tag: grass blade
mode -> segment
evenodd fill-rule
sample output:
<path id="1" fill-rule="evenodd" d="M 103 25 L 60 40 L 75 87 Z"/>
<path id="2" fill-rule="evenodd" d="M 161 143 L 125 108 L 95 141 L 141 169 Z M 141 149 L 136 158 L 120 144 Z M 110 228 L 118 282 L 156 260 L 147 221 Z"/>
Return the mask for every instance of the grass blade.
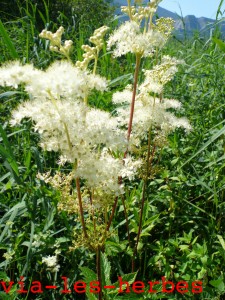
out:
<path id="1" fill-rule="evenodd" d="M 4 26 L 1 20 L 0 21 L 0 35 L 2 35 L 3 41 L 5 44 L 9 52 L 12 59 L 19 59 L 18 53 L 17 52 L 12 42 L 12 41 L 9 36 L 7 31 Z"/>
<path id="2" fill-rule="evenodd" d="M 203 151 L 212 143 L 218 138 L 225 133 L 225 125 L 224 127 L 214 134 L 200 149 L 185 162 L 181 167 L 181 168 L 187 164 L 189 162 L 195 157 Z"/>

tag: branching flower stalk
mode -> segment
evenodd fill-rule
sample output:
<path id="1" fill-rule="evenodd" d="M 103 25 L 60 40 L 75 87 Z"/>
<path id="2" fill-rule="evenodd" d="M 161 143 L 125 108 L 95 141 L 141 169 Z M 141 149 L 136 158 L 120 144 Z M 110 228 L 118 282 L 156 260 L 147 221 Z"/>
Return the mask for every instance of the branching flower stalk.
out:
<path id="1" fill-rule="evenodd" d="M 83 207 L 82 202 L 81 194 L 80 189 L 80 181 L 78 177 L 76 177 L 76 186 L 78 198 L 80 211 L 80 216 L 83 232 L 85 238 L 89 238 L 88 237 L 85 224 Z M 66 123 L 62 120 L 68 144 L 69 148 L 69 149 L 72 153 L 72 145 L 71 140 L 69 134 L 68 128 Z M 59 109 L 55 100 L 50 90 L 48 92 L 50 98 L 58 113 L 60 117 L 61 118 Z M 77 165 L 77 159 L 73 166 L 75 172 Z"/>
<path id="2" fill-rule="evenodd" d="M 132 272 L 136 271 L 135 270 L 135 261 L 137 254 L 138 246 L 141 234 L 142 229 L 143 217 L 144 206 L 146 199 L 146 189 L 149 176 L 150 168 L 150 155 L 152 140 L 152 122 L 150 122 L 150 125 L 148 133 L 148 146 L 147 150 L 146 169 L 146 173 L 143 180 L 142 195 L 140 211 L 139 216 L 139 222 L 138 231 L 134 248 L 132 260 Z M 154 114 L 155 104 L 155 97 L 154 95 L 153 108 L 152 110 Z M 152 153 L 152 158 L 153 160 L 153 155 L 154 153 Z M 154 148 L 154 152 L 155 152 L 155 146 Z"/>
<path id="3" fill-rule="evenodd" d="M 130 115 L 127 134 L 127 140 L 129 144 L 130 135 L 131 135 L 132 126 L 134 111 L 136 95 L 137 91 L 138 79 L 139 72 L 141 61 L 142 54 L 137 53 L 136 56 L 136 63 L 134 77 L 134 81 L 132 97 L 130 108 Z M 126 207 L 125 202 L 123 196 L 122 198 L 122 203 L 124 208 L 124 212 L 126 223 L 128 237 L 128 241 L 130 245 L 130 238 L 129 225 Z M 109 230 L 116 210 L 118 202 L 118 197 L 116 197 L 114 203 L 111 215 L 109 221 L 107 225 L 107 230 Z M 128 151 L 128 147 L 124 153 L 124 158 L 126 158 Z M 121 179 L 120 177 L 118 180 L 120 184 L 122 184 Z"/>

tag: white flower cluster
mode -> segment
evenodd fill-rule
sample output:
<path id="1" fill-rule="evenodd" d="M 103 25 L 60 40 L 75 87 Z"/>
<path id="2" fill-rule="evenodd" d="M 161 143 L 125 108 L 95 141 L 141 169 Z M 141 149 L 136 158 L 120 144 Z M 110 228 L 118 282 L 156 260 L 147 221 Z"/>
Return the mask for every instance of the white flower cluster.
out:
<path id="1" fill-rule="evenodd" d="M 181 108 L 181 104 L 179 101 L 172 99 L 163 99 L 150 95 L 160 94 L 163 92 L 164 85 L 169 82 L 177 71 L 177 65 L 184 62 L 168 56 L 163 56 L 161 64 L 157 65 L 151 70 L 144 71 L 145 75 L 145 78 L 143 82 L 138 88 L 138 93 L 136 97 L 135 108 L 132 129 L 131 144 L 139 145 L 143 137 L 144 137 L 151 127 L 155 128 L 161 132 L 161 134 L 165 136 L 176 128 L 182 127 L 187 131 L 191 131 L 191 126 L 186 118 L 178 118 L 171 112 L 167 110 L 171 108 L 176 110 Z M 127 126 L 130 116 L 130 104 L 132 97 L 132 91 L 129 85 L 122 92 L 116 92 L 113 96 L 112 101 L 118 106 L 116 110 L 118 122 L 122 128 Z"/>
<path id="2" fill-rule="evenodd" d="M 146 6 L 131 6 L 130 0 L 128 2 L 128 6 L 122 6 L 121 9 L 122 12 L 128 14 L 130 20 L 122 24 L 118 29 L 113 32 L 109 38 L 107 45 L 109 49 L 115 46 L 114 52 L 114 56 L 117 57 L 121 56 L 130 52 L 140 56 L 141 57 L 149 57 L 153 55 L 156 49 L 160 49 L 164 46 L 168 39 L 174 27 L 174 21 L 170 18 L 161 18 L 157 20 L 154 25 L 153 20 L 153 16 L 157 9 L 158 5 L 162 0 L 153 0 L 148 2 Z M 136 4 L 142 4 L 142 1 L 137 1 Z"/>
<path id="3" fill-rule="evenodd" d="M 166 135 L 174 130 L 179 127 L 183 128 L 187 131 L 191 131 L 191 126 L 186 118 L 178 118 L 172 113 L 166 110 L 169 108 L 180 109 L 181 105 L 179 101 L 171 99 L 164 99 L 162 102 L 159 98 L 153 97 L 147 94 L 138 94 L 135 105 L 135 110 L 132 129 L 132 133 L 131 144 L 133 139 L 134 139 L 137 146 L 143 137 L 149 130 L 151 126 L 160 129 Z M 129 112 L 129 106 L 123 106 L 117 108 L 118 122 L 122 127 L 127 126 L 129 120 L 130 110 Z M 119 93 L 118 91 L 117 97 L 119 97 Z M 123 91 L 121 97 L 123 97 Z"/>
<path id="4" fill-rule="evenodd" d="M 29 64 L 23 65 L 21 65 L 21 63 L 17 61 L 6 63 L 0 68 L 0 86 L 11 86 L 15 88 L 18 88 L 19 84 L 24 83 L 26 83 L 25 84 L 29 82 L 31 78 L 36 76 L 38 78 L 40 74 L 38 70 L 33 67 L 34 66 Z"/>
<path id="5" fill-rule="evenodd" d="M 57 255 L 52 256 L 48 255 L 47 257 L 43 257 L 42 259 L 42 263 L 46 264 L 47 266 L 47 270 L 48 270 L 55 273 L 56 272 L 58 272 L 60 268 L 60 266 L 61 265 L 57 264 Z"/>
<path id="6" fill-rule="evenodd" d="M 12 86 L 17 88 L 19 84 L 25 84 L 25 89 L 33 99 L 40 99 L 43 101 L 49 97 L 49 91 L 55 99 L 64 98 L 71 98 L 81 100 L 88 96 L 91 90 L 95 89 L 101 91 L 107 90 L 107 82 L 105 78 L 91 74 L 86 71 L 83 71 L 76 67 L 71 63 L 67 61 L 56 61 L 45 71 L 36 69 L 31 65 L 21 65 L 18 61 L 14 62 L 8 63 L 0 68 L 0 85 Z"/>
<path id="7" fill-rule="evenodd" d="M 86 45 L 82 46 L 85 52 L 83 62 L 79 62 L 75 65 L 67 61 L 56 61 L 44 71 L 36 69 L 31 65 L 23 66 L 17 62 L 7 64 L 0 68 L 0 85 L 12 86 L 17 88 L 19 84 L 23 84 L 31 99 L 22 103 L 12 113 L 11 125 L 20 124 L 23 118 L 30 118 L 34 123 L 34 128 L 40 135 L 40 144 L 43 149 L 49 151 L 56 151 L 60 153 L 60 165 L 68 162 L 73 164 L 74 169 L 71 173 L 75 177 L 84 179 L 87 189 L 96 191 L 97 198 L 104 197 L 97 204 L 102 203 L 112 195 L 119 195 L 125 191 L 118 178 L 127 178 L 131 181 L 142 164 L 142 160 L 134 160 L 127 152 L 129 147 L 127 139 L 127 129 L 130 118 L 130 104 L 133 96 L 132 87 L 128 86 L 124 91 L 114 93 L 113 102 L 120 107 L 116 108 L 117 115 L 113 117 L 110 113 L 93 108 L 87 105 L 87 99 L 93 89 L 103 92 L 107 89 L 107 80 L 95 74 L 99 52 L 103 46 L 103 39 L 109 27 L 103 26 L 95 31 L 89 41 L 96 46 L 92 47 Z M 161 64 L 156 66 L 151 70 L 144 71 L 145 79 L 137 90 L 131 138 L 128 142 L 138 145 L 152 126 L 166 135 L 177 127 L 182 127 L 189 131 L 190 126 L 186 118 L 177 118 L 172 112 L 168 111 L 169 108 L 180 109 L 180 104 L 177 100 L 160 99 L 154 96 L 162 93 L 164 85 L 171 80 L 177 70 L 177 65 L 182 62 L 167 56 L 162 58 Z M 162 22 L 155 26 L 149 26 L 142 30 L 139 23 L 132 19 L 121 25 L 110 37 L 108 41 L 109 48 L 115 45 L 114 56 L 120 56 L 129 52 L 134 53 L 140 57 L 147 57 L 152 55 L 156 49 L 162 48 L 167 39 L 167 33 L 171 30 L 165 31 L 170 21 Z M 71 43 L 62 44 L 61 40 L 63 31 L 62 26 L 55 34 L 44 30 L 40 36 L 49 39 L 53 51 L 63 52 L 67 58 Z M 146 18 L 151 15 L 160 1 L 152 0 L 148 9 L 139 9 L 139 15 Z M 58 270 L 57 260 L 56 256 L 42 258 L 50 269 Z M 95 59 L 93 74 L 86 71 L 89 61 Z M 70 196 L 70 189 L 66 189 L 64 194 L 69 200 Z M 134 8 L 128 7 L 129 13 L 135 15 Z M 37 239 L 32 246 L 36 247 L 41 242 Z M 124 160 L 122 158 L 126 152 Z"/>
<path id="8" fill-rule="evenodd" d="M 129 178 L 133 177 L 138 168 L 134 166 L 127 171 L 121 159 L 117 159 L 111 154 L 114 152 L 124 153 L 127 147 L 126 133 L 118 127 L 117 118 L 113 117 L 109 113 L 90 107 L 82 101 L 89 94 L 92 89 L 96 89 L 102 91 L 106 89 L 107 83 L 105 79 L 81 70 L 68 62 L 63 61 L 53 63 L 46 71 L 36 70 L 30 65 L 26 66 L 22 66 L 17 63 L 12 63 L 0 69 L 1 79 L 0 85 L 12 85 L 16 87 L 21 83 L 25 83 L 25 90 L 29 93 L 31 100 L 25 101 L 18 106 L 12 113 L 11 125 L 15 125 L 21 123 L 22 119 L 29 118 L 34 121 L 34 127 L 35 131 L 39 132 L 41 139 L 40 144 L 43 149 L 49 151 L 56 151 L 61 154 L 60 163 L 70 162 L 77 163 L 77 167 L 74 177 L 81 177 L 86 180 L 87 186 L 91 188 L 95 187 L 100 188 L 105 192 L 119 194 L 123 192 L 122 186 L 118 183 L 118 176 L 124 177 L 127 172 Z M 16 69 L 16 76 L 12 73 Z M 22 75 L 17 79 L 18 74 Z"/>
<path id="9" fill-rule="evenodd" d="M 32 246 L 35 248 L 39 248 L 41 246 L 45 245 L 45 241 L 48 237 L 48 234 L 44 233 L 40 233 L 42 234 L 34 234 L 33 239 Z"/>
<path id="10" fill-rule="evenodd" d="M 3 256 L 6 260 L 6 261 L 10 262 L 13 258 L 15 254 L 15 251 L 13 250 L 9 250 L 3 254 Z"/>
<path id="11" fill-rule="evenodd" d="M 109 38 L 107 43 L 108 49 L 115 45 L 114 54 L 115 57 L 118 57 L 128 53 L 134 53 L 146 57 L 151 56 L 156 48 L 161 48 L 165 44 L 166 40 L 162 33 L 158 31 L 154 30 L 150 30 L 144 33 L 142 31 L 138 23 L 134 21 L 128 21 L 123 24 L 116 30 L 114 32 Z"/>

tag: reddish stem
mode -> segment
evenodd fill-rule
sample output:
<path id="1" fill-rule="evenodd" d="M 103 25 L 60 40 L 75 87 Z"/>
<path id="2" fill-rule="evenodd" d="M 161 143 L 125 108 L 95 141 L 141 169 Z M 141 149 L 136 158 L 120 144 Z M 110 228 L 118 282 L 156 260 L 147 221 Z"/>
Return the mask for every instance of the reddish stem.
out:
<path id="1" fill-rule="evenodd" d="M 84 235 L 85 238 L 89 238 L 88 237 L 85 225 L 84 214 L 82 203 L 82 201 L 80 189 L 80 183 L 79 178 L 76 178 L 76 186 L 78 198 L 79 205 L 80 211 L 81 222 Z"/>
<path id="2" fill-rule="evenodd" d="M 132 100 L 130 110 L 130 117 L 128 126 L 127 139 L 129 141 L 131 133 L 133 120 L 134 110 L 136 96 L 138 80 L 139 71 L 141 60 L 141 55 L 137 54 L 136 57 L 136 64 L 134 78 L 134 85 L 133 89 Z"/>

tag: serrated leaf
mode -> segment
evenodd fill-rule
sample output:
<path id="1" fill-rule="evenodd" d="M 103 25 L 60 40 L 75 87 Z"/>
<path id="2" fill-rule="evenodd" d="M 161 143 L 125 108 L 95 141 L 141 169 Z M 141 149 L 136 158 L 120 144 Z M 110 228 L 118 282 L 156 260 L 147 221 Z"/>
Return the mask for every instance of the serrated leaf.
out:
<path id="1" fill-rule="evenodd" d="M 91 293 L 89 289 L 90 285 L 90 282 L 95 281 L 97 281 L 97 275 L 90 269 L 86 267 L 80 267 L 81 273 L 84 277 L 84 280 L 87 285 L 86 294 L 86 295 L 88 299 L 89 300 L 97 300 L 96 295 L 95 297 L 94 293 Z"/>
<path id="2" fill-rule="evenodd" d="M 185 250 L 189 250 L 189 245 L 179 245 L 180 250 L 185 251 Z"/>
<path id="3" fill-rule="evenodd" d="M 124 246 L 126 245 L 121 244 L 123 245 L 110 241 L 106 241 L 106 246 L 107 250 L 112 252 L 114 254 L 118 254 L 120 252 L 124 251 L 126 247 Z"/>
<path id="4" fill-rule="evenodd" d="M 121 276 L 118 276 L 122 278 L 121 280 L 124 282 L 128 282 L 130 285 L 135 281 L 137 274 L 137 272 L 133 273 L 131 273 L 125 274 Z M 118 293 L 119 288 L 119 278 L 118 281 L 112 284 L 118 289 L 116 292 Z"/>
<path id="5" fill-rule="evenodd" d="M 90 283 L 89 282 L 97 280 L 97 276 L 94 271 L 93 271 L 87 267 L 80 267 L 81 272 L 82 270 L 82 276 L 83 274 L 86 283 Z"/>
<path id="6" fill-rule="evenodd" d="M 110 276 L 111 271 L 111 267 L 110 263 L 107 258 L 107 256 L 105 254 L 101 253 L 101 268 L 102 280 L 102 284 L 105 285 L 111 285 Z"/>
<path id="7" fill-rule="evenodd" d="M 221 292 L 223 292 L 225 290 L 225 286 L 223 280 L 224 279 L 219 279 L 215 280 L 212 280 L 208 282 L 212 285 L 212 286 L 216 288 Z"/>

